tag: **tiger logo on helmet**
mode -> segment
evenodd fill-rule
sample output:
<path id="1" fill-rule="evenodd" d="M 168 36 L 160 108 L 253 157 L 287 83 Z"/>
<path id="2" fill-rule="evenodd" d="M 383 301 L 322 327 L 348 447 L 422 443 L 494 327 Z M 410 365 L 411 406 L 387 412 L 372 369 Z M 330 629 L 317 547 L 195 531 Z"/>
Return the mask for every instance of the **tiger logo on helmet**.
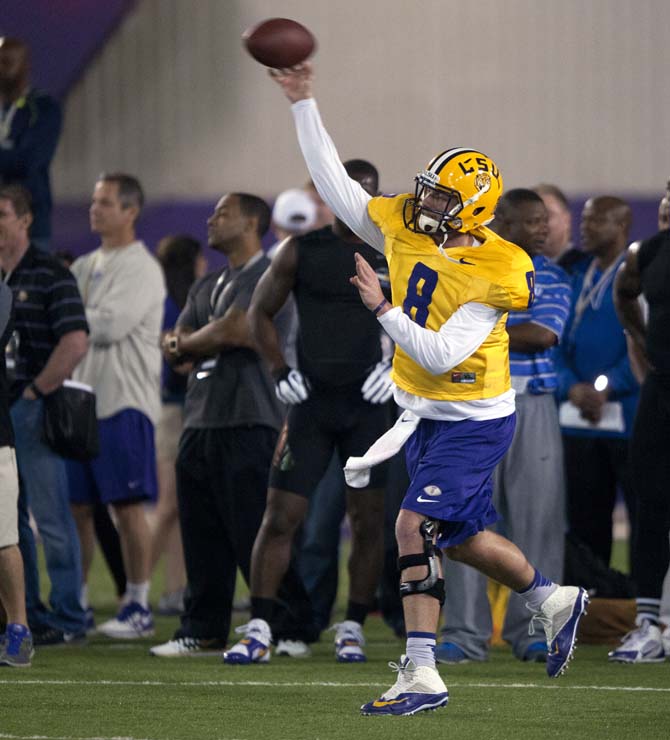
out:
<path id="1" fill-rule="evenodd" d="M 495 208 L 503 190 L 503 180 L 499 169 L 489 157 L 476 150 L 464 148 L 453 148 L 440 153 L 430 161 L 426 168 L 415 177 L 415 195 L 404 202 L 403 217 L 405 226 L 414 232 L 426 234 L 446 233 L 450 231 L 467 232 L 490 223 L 494 217 Z"/>

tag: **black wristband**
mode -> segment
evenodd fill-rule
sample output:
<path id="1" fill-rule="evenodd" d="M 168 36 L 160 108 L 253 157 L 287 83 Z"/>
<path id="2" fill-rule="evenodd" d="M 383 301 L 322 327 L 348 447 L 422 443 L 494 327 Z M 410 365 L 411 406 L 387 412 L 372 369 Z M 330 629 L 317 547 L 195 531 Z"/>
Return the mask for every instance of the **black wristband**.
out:
<path id="1" fill-rule="evenodd" d="M 30 388 L 37 398 L 43 399 L 44 398 L 46 394 L 41 391 L 37 386 L 34 380 L 29 385 L 28 387 Z"/>
<path id="2" fill-rule="evenodd" d="M 373 309 L 373 313 L 376 317 L 383 307 L 389 303 L 385 297 L 380 304 L 375 308 Z"/>

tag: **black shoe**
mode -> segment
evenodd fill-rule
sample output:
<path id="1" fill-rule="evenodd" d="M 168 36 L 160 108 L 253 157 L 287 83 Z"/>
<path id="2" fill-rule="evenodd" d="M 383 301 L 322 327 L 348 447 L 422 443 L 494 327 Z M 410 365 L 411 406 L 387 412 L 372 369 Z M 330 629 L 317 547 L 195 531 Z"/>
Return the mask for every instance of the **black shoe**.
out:
<path id="1" fill-rule="evenodd" d="M 36 646 L 49 646 L 70 644 L 79 645 L 86 643 L 86 635 L 85 631 L 77 633 L 65 632 L 56 628 L 47 628 L 49 627 L 33 631 L 33 644 Z"/>

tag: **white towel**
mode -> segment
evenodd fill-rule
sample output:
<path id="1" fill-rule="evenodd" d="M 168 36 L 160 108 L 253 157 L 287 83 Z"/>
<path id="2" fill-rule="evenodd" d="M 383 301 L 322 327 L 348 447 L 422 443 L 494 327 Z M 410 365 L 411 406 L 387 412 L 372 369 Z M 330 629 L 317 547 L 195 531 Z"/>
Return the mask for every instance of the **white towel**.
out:
<path id="1" fill-rule="evenodd" d="M 369 484 L 371 468 L 389 459 L 399 451 L 416 429 L 420 421 L 420 417 L 407 409 L 397 420 L 395 424 L 377 440 L 373 444 L 362 457 L 350 457 L 346 462 L 344 469 L 346 483 L 352 488 L 366 488 Z"/>

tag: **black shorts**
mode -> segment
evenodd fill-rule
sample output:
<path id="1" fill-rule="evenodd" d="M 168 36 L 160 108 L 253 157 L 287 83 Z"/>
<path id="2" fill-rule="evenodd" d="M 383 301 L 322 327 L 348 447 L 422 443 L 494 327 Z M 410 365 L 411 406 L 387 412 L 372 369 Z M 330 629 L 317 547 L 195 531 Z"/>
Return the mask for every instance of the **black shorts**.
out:
<path id="1" fill-rule="evenodd" d="M 320 481 L 327 469 L 335 449 L 338 453 L 343 467 L 349 456 L 362 456 L 373 443 L 392 425 L 392 404 L 372 404 L 362 399 L 360 386 L 326 390 L 314 391 L 306 401 L 290 408 L 276 447 L 270 474 L 270 487 L 309 497 Z M 369 488 L 377 489 L 385 487 L 387 479 L 387 463 L 372 468 Z"/>

